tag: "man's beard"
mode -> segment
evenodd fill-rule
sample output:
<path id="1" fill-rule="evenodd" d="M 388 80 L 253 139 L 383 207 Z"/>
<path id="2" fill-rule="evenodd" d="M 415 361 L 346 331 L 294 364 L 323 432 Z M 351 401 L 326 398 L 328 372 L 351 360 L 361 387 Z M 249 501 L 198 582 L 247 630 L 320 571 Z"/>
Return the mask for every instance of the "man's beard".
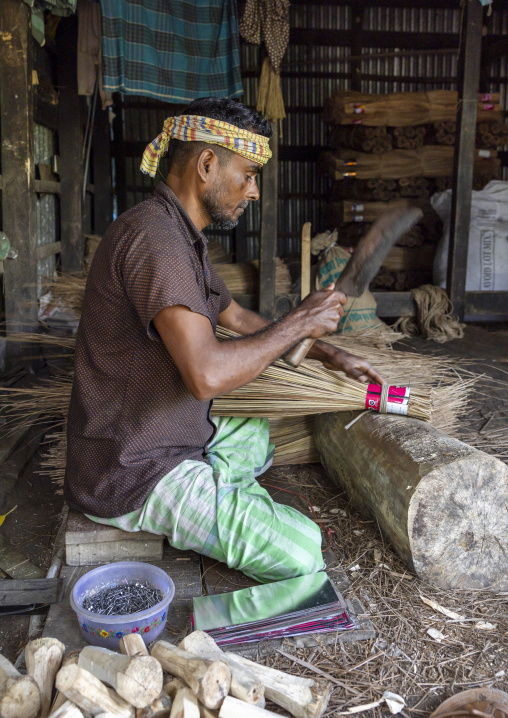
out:
<path id="1" fill-rule="evenodd" d="M 202 198 L 203 206 L 215 225 L 219 228 L 226 229 L 231 229 L 237 226 L 240 216 L 235 219 L 223 209 L 224 205 L 224 200 L 227 193 L 221 188 L 216 188 L 215 186 L 210 189 L 206 190 Z M 244 202 L 239 205 L 239 207 L 245 208 L 248 203 Z"/>

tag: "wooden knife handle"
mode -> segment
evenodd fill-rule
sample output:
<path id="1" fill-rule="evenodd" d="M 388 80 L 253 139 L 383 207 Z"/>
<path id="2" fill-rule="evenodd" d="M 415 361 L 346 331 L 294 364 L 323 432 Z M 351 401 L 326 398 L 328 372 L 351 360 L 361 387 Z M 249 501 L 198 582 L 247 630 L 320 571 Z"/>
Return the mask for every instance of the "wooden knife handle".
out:
<path id="1" fill-rule="evenodd" d="M 299 342 L 284 358 L 286 362 L 295 368 L 297 368 L 305 358 L 308 352 L 316 341 L 315 339 L 309 337 Z"/>

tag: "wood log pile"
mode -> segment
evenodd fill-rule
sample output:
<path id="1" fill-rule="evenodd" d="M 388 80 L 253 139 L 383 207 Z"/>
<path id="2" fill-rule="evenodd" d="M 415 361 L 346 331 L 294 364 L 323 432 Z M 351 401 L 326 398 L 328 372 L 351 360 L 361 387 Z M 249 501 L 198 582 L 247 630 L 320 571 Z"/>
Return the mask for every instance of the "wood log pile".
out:
<path id="1" fill-rule="evenodd" d="M 329 149 L 321 154 L 318 164 L 320 171 L 333 179 L 329 200 L 323 209 L 324 226 L 338 228 L 340 245 L 354 248 L 358 240 L 381 213 L 395 206 L 401 199 L 409 199 L 424 207 L 429 207 L 428 199 L 434 194 L 450 188 L 453 166 L 458 95 L 455 91 L 440 90 L 423 93 L 399 93 L 379 95 L 342 91 L 336 93 L 325 102 L 324 119 L 330 124 Z M 437 217 L 426 210 L 424 220 L 401 240 L 372 283 L 370 288 L 406 291 L 432 281 L 432 267 L 436 244 L 441 235 L 442 227 Z M 499 177 L 500 165 L 496 148 L 508 142 L 508 125 L 503 124 L 498 95 L 480 95 L 478 99 L 477 133 L 473 188 L 481 189 L 491 180 Z"/>
<path id="2" fill-rule="evenodd" d="M 265 708 L 266 699 L 283 708 L 296 718 L 321 718 L 327 707 L 331 692 L 331 684 L 327 681 L 294 676 L 256 663 L 238 655 L 222 651 L 208 634 L 197 630 L 185 638 L 179 647 L 164 641 L 158 641 L 148 650 L 139 634 L 128 634 L 119 640 L 119 653 L 100 647 L 91 646 L 65 654 L 65 646 L 57 639 L 48 637 L 31 641 L 25 648 L 27 675 L 23 675 L 4 657 L 0 655 L 0 718 L 111 718 L 245 718 L 271 718 L 277 714 Z"/>

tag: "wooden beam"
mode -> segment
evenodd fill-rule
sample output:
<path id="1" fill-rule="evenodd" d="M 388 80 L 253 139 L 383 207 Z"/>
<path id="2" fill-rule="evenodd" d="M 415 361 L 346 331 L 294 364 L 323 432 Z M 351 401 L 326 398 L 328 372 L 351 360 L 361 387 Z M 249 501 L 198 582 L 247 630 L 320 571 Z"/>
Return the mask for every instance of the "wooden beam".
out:
<path id="1" fill-rule="evenodd" d="M 477 320 L 492 321 L 508 321 L 508 291 L 475 291 L 465 293 L 465 305 L 464 314 L 468 319 L 473 317 Z"/>
<path id="2" fill-rule="evenodd" d="M 267 319 L 272 319 L 275 307 L 275 261 L 277 254 L 277 240 L 278 220 L 277 213 L 278 191 L 278 126 L 276 121 L 273 125 L 273 135 L 270 142 L 272 157 L 263 170 L 262 181 L 261 210 L 260 263 L 259 272 L 259 313 Z"/>
<path id="3" fill-rule="evenodd" d="M 63 589 L 63 579 L 57 578 L 41 578 L 39 579 L 11 580 L 4 580 L 0 581 L 0 606 L 25 606 L 33 604 L 45 604 L 56 603 L 61 600 Z"/>
<path id="4" fill-rule="evenodd" d="M 30 10 L 26 5 L 15 0 L 4 0 L 0 5 L 0 94 L 2 141 L 2 171 L 3 183 L 2 200 L 3 230 L 10 240 L 12 248 L 18 251 L 18 258 L 4 263 L 4 280 L 6 325 L 7 333 L 32 330 L 37 321 L 37 271 L 35 254 L 36 242 L 35 208 L 33 142 L 32 39 L 30 25 Z M 22 350 L 18 343 L 7 342 L 8 360 L 18 361 Z"/>
<path id="5" fill-rule="evenodd" d="M 310 222 L 307 222 L 303 225 L 301 237 L 301 299 L 303 300 L 311 292 L 311 232 L 312 226 Z"/>
<path id="6" fill-rule="evenodd" d="M 93 132 L 92 159 L 92 168 L 95 191 L 93 201 L 93 231 L 97 234 L 102 235 L 113 220 L 113 201 L 111 175 L 111 150 L 109 116 L 109 111 L 97 107 Z"/>
<path id="7" fill-rule="evenodd" d="M 35 192 L 37 193 L 56 194 L 60 194 L 61 188 L 60 182 L 51 180 L 35 180 Z"/>
<path id="8" fill-rule="evenodd" d="M 483 8 L 478 0 L 465 0 L 463 8 L 461 32 L 461 51 L 459 57 L 459 101 L 454 162 L 453 183 L 447 279 L 447 290 L 460 321 L 464 318 L 466 277 L 470 222 L 475 145 L 482 35 Z"/>
<path id="9" fill-rule="evenodd" d="M 83 269 L 84 259 L 84 247 L 82 193 L 83 175 L 83 137 L 80 98 L 77 93 L 77 25 L 74 16 L 60 20 L 57 45 L 59 49 L 57 62 L 59 98 L 59 142 L 61 195 L 60 210 L 61 217 L 62 259 L 62 270 L 66 272 L 76 272 Z"/>
<path id="10" fill-rule="evenodd" d="M 39 260 L 55 254 L 61 253 L 62 244 L 60 240 L 55 242 L 43 245 L 37 247 L 36 252 L 37 259 Z"/>

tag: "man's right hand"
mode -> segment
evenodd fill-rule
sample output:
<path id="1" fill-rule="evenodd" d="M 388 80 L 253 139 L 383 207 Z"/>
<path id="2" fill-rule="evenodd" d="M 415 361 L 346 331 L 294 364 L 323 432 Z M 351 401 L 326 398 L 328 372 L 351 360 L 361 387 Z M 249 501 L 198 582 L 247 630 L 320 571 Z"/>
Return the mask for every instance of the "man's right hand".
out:
<path id="1" fill-rule="evenodd" d="M 316 291 L 307 296 L 295 313 L 308 329 L 306 336 L 317 339 L 323 336 L 331 334 L 337 330 L 337 326 L 341 318 L 344 314 L 344 306 L 347 301 L 347 297 L 342 292 L 335 291 L 333 283 L 324 289 Z"/>

